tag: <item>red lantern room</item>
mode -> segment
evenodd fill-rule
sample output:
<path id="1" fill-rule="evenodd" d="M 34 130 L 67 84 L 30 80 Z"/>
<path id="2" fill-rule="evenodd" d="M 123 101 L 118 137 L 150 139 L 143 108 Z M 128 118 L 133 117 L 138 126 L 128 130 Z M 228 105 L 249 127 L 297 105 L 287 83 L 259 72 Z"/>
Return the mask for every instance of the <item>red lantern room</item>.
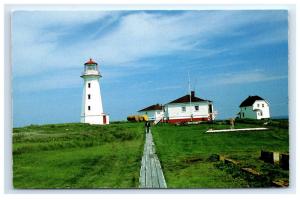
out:
<path id="1" fill-rule="evenodd" d="M 94 62 L 92 58 L 90 58 L 89 61 L 86 62 L 85 65 L 98 65 L 95 61 Z"/>
<path id="2" fill-rule="evenodd" d="M 100 75 L 101 77 L 98 67 L 98 63 L 96 62 L 91 58 L 84 64 L 84 71 L 82 75 Z"/>

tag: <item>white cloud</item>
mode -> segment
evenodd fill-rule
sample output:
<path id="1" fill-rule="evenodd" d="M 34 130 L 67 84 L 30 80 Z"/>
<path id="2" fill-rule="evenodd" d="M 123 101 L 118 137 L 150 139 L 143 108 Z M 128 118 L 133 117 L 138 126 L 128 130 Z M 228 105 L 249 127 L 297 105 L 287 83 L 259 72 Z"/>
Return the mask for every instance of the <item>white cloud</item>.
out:
<path id="1" fill-rule="evenodd" d="M 239 28 L 252 23 L 271 20 L 276 21 L 282 20 L 282 18 L 276 18 L 272 15 L 264 14 L 247 15 L 243 11 L 203 12 L 187 12 L 175 15 L 151 14 L 144 12 L 135 12 L 124 15 L 120 12 L 105 12 L 101 11 L 87 12 L 71 12 L 67 11 L 55 12 L 38 12 L 15 12 L 13 18 L 13 58 L 14 76 L 19 77 L 36 74 L 42 74 L 48 71 L 75 69 L 81 69 L 83 64 L 87 58 L 92 57 L 96 59 L 101 65 L 115 67 L 127 67 L 126 75 L 131 72 L 129 66 L 139 66 L 143 69 L 144 63 L 140 60 L 154 56 L 168 55 L 176 52 L 189 51 L 193 51 L 202 56 L 211 56 L 228 51 L 230 51 L 230 47 L 218 48 L 219 47 L 209 48 L 207 45 L 212 39 L 218 36 L 222 36 L 243 35 Z M 280 28 L 278 32 L 274 32 L 273 37 L 268 40 L 267 33 L 263 33 L 259 34 L 254 38 L 257 44 L 266 43 L 272 43 L 282 41 L 283 37 Z M 85 27 L 93 30 L 90 35 L 77 35 L 78 28 L 94 23 L 99 22 L 90 27 Z M 51 80 L 55 84 L 56 78 L 43 80 L 46 85 L 50 85 Z M 252 80 L 259 80 L 263 78 L 258 75 L 253 74 Z M 240 78 L 235 77 L 226 83 L 235 82 L 239 82 Z M 66 38 L 72 41 L 66 44 L 62 43 L 62 38 Z M 111 26 L 106 34 L 101 34 L 104 29 L 110 26 Z M 113 71 L 106 72 L 113 77 Z M 28 88 L 35 83 L 28 83 Z M 255 45 L 253 41 L 247 45 Z M 118 78 L 121 72 L 116 72 Z M 137 71 L 136 67 L 131 69 Z M 69 77 L 71 80 L 75 77 Z M 244 47 L 248 44 L 244 43 Z M 112 24 L 117 21 L 118 23 Z"/>
<path id="2" fill-rule="evenodd" d="M 76 26 L 91 22 L 97 20 L 104 18 L 112 14 L 112 12 L 108 11 L 90 11 L 92 12 L 84 11 L 29 11 L 20 11 L 17 10 L 13 12 L 13 19 L 14 23 L 17 23 L 17 26 L 24 26 L 34 28 L 41 28 L 49 26 L 58 27 L 63 26 L 67 27 L 72 26 Z"/>
<path id="3" fill-rule="evenodd" d="M 62 73 L 58 74 L 52 74 L 51 76 L 47 76 L 45 75 L 41 77 L 38 76 L 31 80 L 30 81 L 26 79 L 21 79 L 17 81 L 14 81 L 13 86 L 14 86 L 14 90 L 18 92 L 38 92 L 43 90 L 47 90 L 73 88 L 79 87 L 82 85 L 82 81 L 79 77 L 77 74 L 77 76 L 72 73 L 71 74 L 67 73 Z M 76 77 L 78 78 L 73 78 Z"/>
<path id="4" fill-rule="evenodd" d="M 41 11 L 16 11 L 13 13 L 12 24 L 12 39 L 13 59 L 14 75 L 21 75 L 36 74 L 53 69 L 70 67 L 71 62 L 64 63 L 64 60 L 69 61 L 76 55 L 72 55 L 72 53 L 66 51 L 70 49 L 60 45 L 58 39 L 62 36 L 68 35 L 72 30 L 72 28 L 101 19 L 110 15 L 110 12 L 71 12 L 61 11 L 57 12 Z"/>
<path id="5" fill-rule="evenodd" d="M 245 84 L 259 82 L 263 82 L 277 80 L 286 79 L 289 77 L 286 75 L 274 75 L 266 72 L 262 70 L 254 70 L 252 71 L 246 71 L 229 73 L 220 75 L 213 77 L 211 77 L 210 85 L 220 85 L 239 84 Z"/>
<path id="6" fill-rule="evenodd" d="M 154 88 L 153 91 L 159 91 L 168 90 L 166 91 L 170 90 L 174 90 L 181 89 L 184 87 L 179 85 L 175 85 L 173 86 L 165 86 Z"/>

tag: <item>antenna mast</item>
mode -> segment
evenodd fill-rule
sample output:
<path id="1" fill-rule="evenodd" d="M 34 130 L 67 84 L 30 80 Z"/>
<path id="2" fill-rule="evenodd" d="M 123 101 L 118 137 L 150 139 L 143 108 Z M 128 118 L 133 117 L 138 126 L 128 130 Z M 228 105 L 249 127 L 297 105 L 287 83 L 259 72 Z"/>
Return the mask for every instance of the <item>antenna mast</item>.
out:
<path id="1" fill-rule="evenodd" d="M 188 70 L 188 81 L 189 85 L 188 83 L 189 87 L 189 94 L 190 106 L 190 110 L 189 108 L 190 112 L 191 116 L 190 114 L 191 117 L 191 122 L 192 120 L 192 112 L 191 99 L 192 98 L 191 95 L 191 91 L 190 78 L 190 74 Z"/>

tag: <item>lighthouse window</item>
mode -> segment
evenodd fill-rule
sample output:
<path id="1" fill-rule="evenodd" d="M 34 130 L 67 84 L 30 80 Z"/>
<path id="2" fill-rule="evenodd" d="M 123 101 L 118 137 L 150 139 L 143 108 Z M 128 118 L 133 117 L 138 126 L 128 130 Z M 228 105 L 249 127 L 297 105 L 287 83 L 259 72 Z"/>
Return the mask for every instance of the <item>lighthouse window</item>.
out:
<path id="1" fill-rule="evenodd" d="M 88 95 L 88 99 L 91 99 L 91 95 L 89 93 Z"/>
<path id="2" fill-rule="evenodd" d="M 88 106 L 88 110 L 91 110 L 91 108 L 92 107 Z"/>
<path id="3" fill-rule="evenodd" d="M 91 86 L 91 83 L 88 83 L 88 88 L 92 87 Z"/>

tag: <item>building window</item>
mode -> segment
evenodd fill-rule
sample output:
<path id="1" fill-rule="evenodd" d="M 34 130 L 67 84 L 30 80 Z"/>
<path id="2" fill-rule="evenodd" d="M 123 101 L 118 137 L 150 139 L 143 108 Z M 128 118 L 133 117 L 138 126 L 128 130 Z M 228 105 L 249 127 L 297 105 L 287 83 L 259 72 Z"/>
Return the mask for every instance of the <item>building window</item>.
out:
<path id="1" fill-rule="evenodd" d="M 257 108 L 258 107 L 261 105 L 257 104 Z"/>
<path id="2" fill-rule="evenodd" d="M 195 106 L 195 111 L 199 111 L 199 106 Z"/>
<path id="3" fill-rule="evenodd" d="M 181 107 L 182 112 L 186 112 L 186 107 Z"/>
<path id="4" fill-rule="evenodd" d="M 246 107 L 243 109 L 246 110 Z"/>
<path id="5" fill-rule="evenodd" d="M 160 111 L 157 111 L 157 114 L 160 114 Z"/>
<path id="6" fill-rule="evenodd" d="M 242 117 L 244 117 L 244 113 L 242 113 Z"/>
<path id="7" fill-rule="evenodd" d="M 89 93 L 88 95 L 88 99 L 91 99 L 91 95 Z"/>
<path id="8" fill-rule="evenodd" d="M 91 86 L 91 83 L 88 83 L 88 88 L 92 87 Z"/>
<path id="9" fill-rule="evenodd" d="M 88 110 L 91 110 L 91 108 L 92 107 L 88 106 Z"/>
<path id="10" fill-rule="evenodd" d="M 262 107 L 264 107 L 264 104 L 262 104 Z"/>

